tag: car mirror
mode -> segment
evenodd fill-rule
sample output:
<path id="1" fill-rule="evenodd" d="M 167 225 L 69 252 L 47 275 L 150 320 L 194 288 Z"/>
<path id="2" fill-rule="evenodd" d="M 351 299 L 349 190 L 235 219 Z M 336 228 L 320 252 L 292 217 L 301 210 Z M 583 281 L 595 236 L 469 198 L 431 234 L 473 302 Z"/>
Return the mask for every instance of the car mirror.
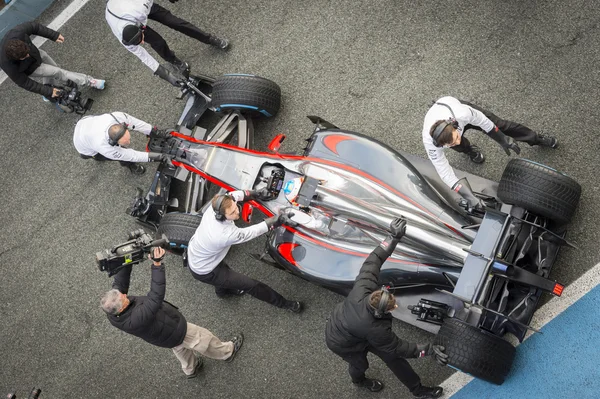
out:
<path id="1" fill-rule="evenodd" d="M 268 146 L 269 150 L 275 153 L 278 153 L 280 147 L 286 136 L 283 134 L 277 134 L 272 140 Z"/>

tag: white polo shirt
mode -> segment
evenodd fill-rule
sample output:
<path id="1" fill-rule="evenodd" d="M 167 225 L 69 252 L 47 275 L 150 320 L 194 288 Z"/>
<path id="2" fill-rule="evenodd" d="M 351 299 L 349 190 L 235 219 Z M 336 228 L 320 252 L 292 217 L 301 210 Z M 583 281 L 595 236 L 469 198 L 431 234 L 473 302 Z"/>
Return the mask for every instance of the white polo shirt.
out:
<path id="1" fill-rule="evenodd" d="M 194 235 L 189 242 L 188 251 L 188 266 L 194 273 L 202 275 L 210 273 L 224 258 L 232 245 L 246 242 L 267 232 L 268 227 L 265 221 L 245 228 L 240 228 L 235 225 L 234 221 L 229 220 L 219 221 L 215 218 L 215 213 L 211 205 L 206 211 L 202 218 L 201 222 Z M 229 193 L 236 201 L 242 201 L 244 197 L 244 191 L 234 191 Z"/>
<path id="2" fill-rule="evenodd" d="M 116 119 L 112 117 L 110 113 L 94 116 L 88 116 L 83 118 L 76 124 L 73 138 L 73 142 L 76 149 L 80 154 L 88 156 L 93 156 L 99 153 L 108 159 L 121 161 L 136 162 L 149 162 L 148 153 L 144 151 L 137 151 L 130 148 L 125 148 L 118 145 L 112 147 L 108 142 L 109 138 L 108 131 L 110 127 L 118 122 L 124 122 L 128 124 L 130 131 L 135 130 L 139 131 L 145 135 L 149 135 L 152 129 L 151 125 L 143 121 L 133 117 L 123 112 L 112 112 Z"/>
<path id="3" fill-rule="evenodd" d="M 452 113 L 453 112 L 459 126 L 458 131 L 462 137 L 465 125 L 472 125 L 480 127 L 486 132 L 491 131 L 494 127 L 494 123 L 481 112 L 467 105 L 460 103 L 460 101 L 453 97 L 447 96 L 436 100 L 436 103 L 442 103 L 451 108 L 451 112 L 447 107 L 439 104 L 435 104 L 430 108 L 425 117 L 423 125 L 422 136 L 423 142 L 428 156 L 442 180 L 451 188 L 459 179 L 456 176 L 447 159 L 444 154 L 444 148 L 439 148 L 434 145 L 430 133 L 431 128 L 436 121 L 452 119 Z"/>
<path id="4" fill-rule="evenodd" d="M 153 0 L 109 0 L 106 5 L 105 17 L 114 35 L 122 45 L 122 34 L 123 30 L 127 25 L 131 25 L 137 22 L 145 26 L 148 20 L 148 15 L 150 12 L 153 4 Z M 154 72 L 158 69 L 159 62 L 146 51 L 142 46 L 138 45 L 129 46 L 123 45 L 128 51 L 134 54 L 146 65 Z M 109 10 L 114 14 L 122 19 L 121 20 L 107 11 Z"/>

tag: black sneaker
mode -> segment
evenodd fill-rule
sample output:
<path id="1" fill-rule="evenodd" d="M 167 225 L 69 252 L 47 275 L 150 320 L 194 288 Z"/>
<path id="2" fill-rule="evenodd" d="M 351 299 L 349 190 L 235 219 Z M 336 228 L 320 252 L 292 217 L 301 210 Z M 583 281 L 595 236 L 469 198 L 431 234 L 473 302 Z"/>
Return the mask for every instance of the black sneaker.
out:
<path id="1" fill-rule="evenodd" d="M 301 302 L 297 301 L 287 301 L 286 306 L 285 304 L 284 309 L 288 310 L 295 313 L 301 313 L 303 309 L 303 306 Z"/>
<path id="2" fill-rule="evenodd" d="M 192 374 L 188 375 L 186 375 L 187 379 L 191 379 L 196 378 L 199 374 L 203 366 L 203 359 L 197 356 L 198 362 Z"/>
<path id="3" fill-rule="evenodd" d="M 469 157 L 472 162 L 479 164 L 483 163 L 485 160 L 485 158 L 480 149 L 475 145 L 471 145 L 470 150 L 468 154 Z"/>
<path id="4" fill-rule="evenodd" d="M 136 163 L 130 163 L 128 166 L 129 170 L 135 175 L 142 175 L 145 173 L 146 169 L 145 167 Z"/>
<path id="5" fill-rule="evenodd" d="M 229 45 L 229 41 L 227 39 L 223 39 L 215 36 L 211 36 L 209 40 L 209 44 L 214 47 L 224 50 L 228 49 Z"/>
<path id="6" fill-rule="evenodd" d="M 438 386 L 436 387 L 426 387 L 419 384 L 419 387 L 412 391 L 414 398 L 421 399 L 439 398 L 443 393 L 443 388 Z"/>
<path id="7" fill-rule="evenodd" d="M 353 382 L 353 384 L 359 387 L 365 388 L 369 390 L 371 392 L 377 392 L 381 391 L 384 387 L 383 383 L 381 381 L 374 379 L 366 378 L 360 382 Z"/>
<path id="8" fill-rule="evenodd" d="M 537 145 L 550 148 L 555 149 L 559 146 L 558 141 L 556 138 L 542 134 L 538 134 L 537 141 Z"/>
<path id="9" fill-rule="evenodd" d="M 231 340 L 232 343 L 233 341 L 234 347 L 233 351 L 230 357 L 225 360 L 225 362 L 231 362 L 234 360 L 235 356 L 242 346 L 244 337 L 242 333 L 237 334 L 239 335 L 234 336 Z"/>

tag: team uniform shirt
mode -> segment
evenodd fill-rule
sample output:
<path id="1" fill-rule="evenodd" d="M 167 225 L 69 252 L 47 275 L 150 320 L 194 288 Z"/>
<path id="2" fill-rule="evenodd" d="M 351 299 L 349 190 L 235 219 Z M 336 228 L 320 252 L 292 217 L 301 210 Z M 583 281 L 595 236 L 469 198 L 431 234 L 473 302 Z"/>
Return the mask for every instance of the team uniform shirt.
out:
<path id="1" fill-rule="evenodd" d="M 123 112 L 112 112 L 117 121 L 112 117 L 110 113 L 101 115 L 84 117 L 80 120 L 75 127 L 73 139 L 74 146 L 80 154 L 92 157 L 99 153 L 108 159 L 121 161 L 134 162 L 149 162 L 148 152 L 138 151 L 117 145 L 112 147 L 109 143 L 108 129 L 115 124 L 124 122 L 128 124 L 128 130 L 136 130 L 148 136 L 152 129 L 151 125 L 145 122 Z"/>
<path id="2" fill-rule="evenodd" d="M 232 245 L 246 242 L 267 232 L 268 227 L 265 221 L 245 228 L 240 228 L 235 225 L 234 221 L 230 220 L 218 221 L 215 217 L 215 212 L 210 205 L 203 216 L 201 222 L 194 235 L 189 242 L 188 251 L 188 266 L 195 274 L 204 275 L 210 273 L 224 258 Z M 229 193 L 236 201 L 242 201 L 244 197 L 244 191 L 234 191 Z"/>
<path id="3" fill-rule="evenodd" d="M 481 127 L 485 132 L 489 132 L 495 127 L 494 123 L 481 112 L 467 105 L 460 103 L 460 101 L 453 97 L 447 96 L 436 100 L 436 104 L 432 105 L 425 117 L 423 127 L 422 136 L 424 145 L 428 156 L 444 183 L 451 187 L 459 180 L 455 174 L 444 154 L 444 148 L 438 148 L 433 144 L 433 140 L 430 134 L 431 127 L 439 120 L 447 120 L 453 117 L 452 111 L 458 124 L 458 130 L 462 138 L 466 124 Z M 438 103 L 444 103 L 451 108 L 452 112 L 446 107 Z"/>
<path id="4" fill-rule="evenodd" d="M 153 0 L 109 0 L 106 6 L 105 17 L 113 33 L 122 45 L 122 34 L 124 28 L 128 25 L 139 23 L 145 26 L 147 23 L 149 14 L 153 5 Z M 158 69 L 159 62 L 153 57 L 140 45 L 130 45 L 132 46 L 123 45 L 129 51 L 134 54 L 146 65 L 154 72 Z M 113 16 L 111 12 L 120 18 Z"/>

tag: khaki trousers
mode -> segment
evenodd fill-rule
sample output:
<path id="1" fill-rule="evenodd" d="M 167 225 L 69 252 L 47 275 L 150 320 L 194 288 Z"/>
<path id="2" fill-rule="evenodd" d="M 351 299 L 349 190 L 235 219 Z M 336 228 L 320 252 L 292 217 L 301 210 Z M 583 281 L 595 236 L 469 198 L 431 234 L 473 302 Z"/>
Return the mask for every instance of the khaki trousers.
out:
<path id="1" fill-rule="evenodd" d="M 186 375 L 192 374 L 196 367 L 198 360 L 194 352 L 197 352 L 206 357 L 219 360 L 224 360 L 228 358 L 232 355 L 234 347 L 233 342 L 222 342 L 208 330 L 191 323 L 187 323 L 187 331 L 183 342 L 172 349 L 175 355 L 181 363 L 183 371 Z"/>

